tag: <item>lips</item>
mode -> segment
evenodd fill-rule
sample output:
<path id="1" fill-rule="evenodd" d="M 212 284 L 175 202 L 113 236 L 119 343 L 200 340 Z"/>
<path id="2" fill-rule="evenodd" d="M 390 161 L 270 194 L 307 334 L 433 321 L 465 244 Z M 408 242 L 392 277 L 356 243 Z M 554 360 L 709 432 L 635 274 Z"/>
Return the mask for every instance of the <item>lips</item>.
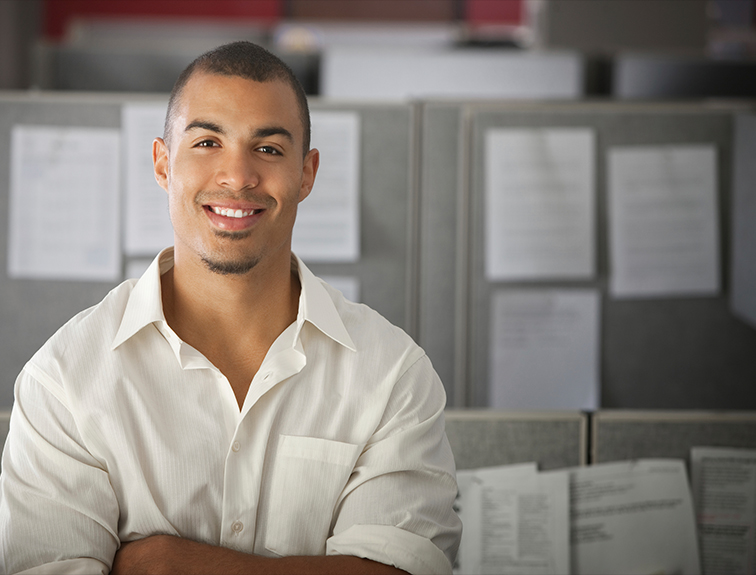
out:
<path id="1" fill-rule="evenodd" d="M 244 230 L 254 225 L 265 211 L 265 209 L 248 206 L 230 206 L 204 205 L 203 207 L 210 221 L 217 227 L 223 230 L 234 231 Z"/>
<path id="2" fill-rule="evenodd" d="M 225 217 L 236 218 L 241 218 L 258 213 L 262 211 L 261 209 L 250 209 L 246 210 L 230 208 L 224 208 L 216 206 L 214 207 L 210 207 L 215 214 L 221 215 Z"/>

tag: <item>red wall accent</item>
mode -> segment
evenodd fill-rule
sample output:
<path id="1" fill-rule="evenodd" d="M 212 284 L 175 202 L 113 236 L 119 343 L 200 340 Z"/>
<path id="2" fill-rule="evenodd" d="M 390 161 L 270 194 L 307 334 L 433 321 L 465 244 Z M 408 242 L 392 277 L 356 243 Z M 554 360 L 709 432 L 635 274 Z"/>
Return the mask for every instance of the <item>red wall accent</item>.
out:
<path id="1" fill-rule="evenodd" d="M 52 39 L 58 39 L 62 37 L 70 20 L 76 17 L 146 17 L 227 18 L 269 21 L 277 21 L 282 17 L 283 7 L 283 0 L 45 0 L 43 20 L 45 37 Z"/>
<path id="2" fill-rule="evenodd" d="M 525 14 L 524 4 L 525 0 L 466 0 L 465 5 L 465 16 L 468 23 L 473 25 L 484 24 L 502 24 L 517 25 L 524 24 Z"/>
<path id="3" fill-rule="evenodd" d="M 275 22 L 285 17 L 285 0 L 44 0 L 43 17 L 45 36 L 50 39 L 60 39 L 64 34 L 70 20 L 77 17 L 119 17 L 136 18 L 169 17 L 228 19 L 242 19 Z M 525 0 L 464 0 L 465 12 L 465 20 L 472 25 L 491 23 L 517 25 L 522 24 L 525 16 L 524 5 Z M 356 4 L 361 0 L 349 0 Z"/>

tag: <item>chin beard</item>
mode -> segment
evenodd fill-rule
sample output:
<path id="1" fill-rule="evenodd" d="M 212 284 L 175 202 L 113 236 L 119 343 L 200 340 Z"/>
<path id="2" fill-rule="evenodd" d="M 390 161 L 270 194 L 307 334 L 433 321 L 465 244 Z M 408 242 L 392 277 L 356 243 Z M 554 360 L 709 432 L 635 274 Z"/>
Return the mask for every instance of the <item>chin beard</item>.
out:
<path id="1" fill-rule="evenodd" d="M 255 267 L 260 259 L 255 257 L 245 261 L 215 261 L 203 255 L 202 261 L 210 271 L 223 275 L 242 275 L 247 273 Z M 215 231 L 216 236 L 234 240 L 238 240 L 243 239 L 250 235 L 250 231 L 237 232 L 221 231 Z"/>
<path id="2" fill-rule="evenodd" d="M 257 257 L 246 261 L 215 261 L 203 256 L 202 261 L 210 271 L 222 275 L 242 275 L 247 273 L 255 267 L 259 260 Z"/>

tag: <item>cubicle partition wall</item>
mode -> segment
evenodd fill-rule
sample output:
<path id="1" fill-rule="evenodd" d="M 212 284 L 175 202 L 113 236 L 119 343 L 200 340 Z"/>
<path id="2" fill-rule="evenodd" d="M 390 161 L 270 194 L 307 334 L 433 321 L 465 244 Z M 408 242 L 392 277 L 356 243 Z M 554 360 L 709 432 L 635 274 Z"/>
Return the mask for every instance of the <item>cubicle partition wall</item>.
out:
<path id="1" fill-rule="evenodd" d="M 327 277 L 413 335 L 416 306 L 415 274 L 418 251 L 414 234 L 417 200 L 415 192 L 416 114 L 412 104 L 339 104 L 314 101 L 311 105 L 313 115 L 350 116 L 355 119 L 358 154 L 355 173 L 358 201 L 356 251 L 349 257 L 333 257 L 327 253 L 304 259 L 316 274 Z M 126 104 L 165 105 L 166 95 L 70 93 L 5 93 L 0 95 L 0 138 L 5 144 L 0 160 L 0 209 L 4 215 L 0 220 L 0 396 L 0 407 L 9 408 L 13 401 L 13 383 L 26 361 L 60 326 L 78 312 L 98 302 L 125 277 L 134 277 L 158 251 L 125 249 L 125 172 L 130 163 L 121 160 L 120 189 L 121 210 L 116 206 L 121 234 L 118 270 L 111 279 L 95 281 L 84 279 L 33 279 L 9 272 L 11 142 L 14 126 L 26 126 L 113 129 L 112 136 L 121 139 L 121 157 L 129 146 L 123 142 L 122 110 Z M 36 223 L 43 215 L 54 221 L 54 214 L 43 213 L 47 206 L 23 206 L 23 182 L 17 182 L 16 229 L 25 225 L 24 218 Z M 151 137 L 163 135 L 160 121 L 147 140 L 144 160 L 149 163 Z M 75 194 L 69 183 L 60 193 Z M 312 138 L 325 142 L 323 134 L 314 133 Z M 87 222 L 94 229 L 98 222 Z M 155 194 L 164 193 L 156 187 Z"/>
<path id="2" fill-rule="evenodd" d="M 593 413 L 591 419 L 591 464 L 642 458 L 673 458 L 682 459 L 690 463 L 690 451 L 692 447 L 712 447 L 756 449 L 756 412 L 676 411 L 641 411 L 610 410 Z"/>
<path id="3" fill-rule="evenodd" d="M 312 100 L 313 116 L 349 116 L 356 120 L 357 242 L 350 257 L 303 257 L 316 274 L 354 289 L 355 296 L 410 333 L 426 350 L 447 389 L 449 406 L 536 410 L 545 409 L 590 410 L 598 408 L 756 409 L 752 382 L 756 380 L 756 330 L 730 313 L 730 245 L 735 124 L 738 114 L 753 112 L 750 105 L 477 102 L 428 101 L 417 103 L 337 103 Z M 658 155 L 660 150 L 692 150 L 710 164 L 713 190 L 714 266 L 712 284 L 699 293 L 671 293 L 629 296 L 615 285 L 608 164 L 619 154 L 651 148 Z M 9 274 L 11 139 L 14 125 L 110 129 L 123 140 L 123 109 L 126 104 L 161 105 L 166 95 L 7 93 L 0 95 L 0 135 L 7 145 L 0 159 L 0 207 L 6 215 L 0 224 L 0 339 L 0 407 L 12 405 L 12 383 L 25 362 L 56 329 L 77 312 L 98 302 L 112 287 L 155 254 L 122 249 L 118 273 L 106 280 L 35 279 Z M 492 269 L 491 231 L 510 211 L 491 205 L 491 180 L 521 169 L 521 151 L 567 135 L 567 149 L 584 150 L 574 158 L 590 190 L 581 209 L 589 218 L 571 222 L 588 242 L 578 266 L 527 275 Z M 492 372 L 533 380 L 516 361 L 527 356 L 527 340 L 543 336 L 584 346 L 588 360 L 578 365 L 558 361 L 544 377 L 562 369 L 571 379 L 537 405 L 508 405 L 509 392 L 491 397 Z M 565 306 L 561 334 L 527 332 L 543 324 L 543 308 Z M 40 221 L 40 215 L 20 197 L 21 216 L 14 216 L 17 228 Z M 302 209 L 330 190 L 323 167 L 318 185 Z M 574 385 L 581 390 L 560 404 L 550 403 Z M 570 328 L 571 317 L 582 310 L 587 318 Z M 523 257 L 501 258 L 496 266 L 525 261 Z M 126 161 L 121 162 L 120 188 L 125 188 Z M 487 161 L 491 143 L 501 155 Z M 547 162 L 532 173 L 551 173 Z M 538 239 L 539 228 L 525 230 Z M 738 253 L 747 260 L 747 244 Z M 324 150 L 323 165 L 332 164 Z"/>
<path id="4" fill-rule="evenodd" d="M 11 154 L 11 132 L 14 125 L 104 128 L 116 128 L 120 126 L 122 97 L 88 94 L 54 95 L 50 94 L 7 93 L 0 96 L 0 139 L 3 143 L 3 152 L 0 156 L 0 211 L 3 215 L 0 221 L 0 314 L 0 407 L 9 408 L 13 401 L 13 385 L 16 377 L 28 359 L 60 326 L 76 313 L 98 302 L 117 284 L 113 281 L 88 281 L 9 279 L 8 272 Z M 30 220 L 40 215 L 29 210 Z"/>
<path id="5" fill-rule="evenodd" d="M 421 192 L 421 260 L 419 337 L 451 391 L 452 405 L 509 409 L 595 409 L 599 407 L 707 409 L 753 409 L 756 405 L 753 383 L 756 379 L 756 330 L 732 315 L 728 305 L 730 253 L 732 164 L 735 116 L 752 111 L 753 105 L 579 103 L 477 103 L 427 102 L 423 106 Z M 617 278 L 624 264 L 613 251 L 622 236 L 611 227 L 610 178 L 620 178 L 609 169 L 610 162 L 639 154 L 667 156 L 655 177 L 664 178 L 667 164 L 688 176 L 695 187 L 712 177 L 711 237 L 707 285 L 697 290 L 675 289 L 652 291 L 632 284 L 636 277 Z M 584 222 L 565 211 L 519 230 L 527 241 L 549 239 L 563 220 L 578 231 L 588 247 L 579 249 L 579 257 L 543 243 L 557 254 L 541 269 L 529 270 L 520 255 L 496 254 L 496 225 L 510 216 L 509 208 L 527 212 L 510 199 L 496 207 L 496 178 L 505 182 L 508 170 L 533 179 L 553 169 L 556 176 L 585 183 L 591 191 L 578 208 L 590 216 Z M 533 378 L 518 371 L 533 339 L 555 345 L 584 346 L 583 367 L 572 365 L 568 356 L 542 368 Z M 513 397 L 539 385 L 538 377 L 558 379 L 560 369 L 575 377 L 547 391 L 542 405 L 508 404 L 509 390 L 493 398 L 491 392 L 513 373 Z M 515 163 L 503 165 L 508 154 L 531 162 L 520 150 L 537 146 L 553 146 L 530 175 Z M 552 332 L 537 333 L 539 322 L 555 308 L 565 321 Z M 632 223 L 637 226 L 661 214 L 652 211 Z M 544 182 L 520 181 L 516 190 Z M 563 405 L 549 404 L 566 392 Z M 684 190 L 682 179 L 668 187 Z M 492 371 L 498 370 L 499 381 L 492 383 Z M 576 261 L 560 268 L 569 257 Z M 509 269 L 514 261 L 521 269 Z M 569 386 L 579 389 L 570 395 Z"/>
<path id="6" fill-rule="evenodd" d="M 347 104 L 313 100 L 310 105 L 311 113 L 349 112 L 358 114 L 361 138 L 359 164 L 360 238 L 359 259 L 349 262 L 305 261 L 315 274 L 325 278 L 348 277 L 356 279 L 359 287 L 359 301 L 368 305 L 413 336 L 417 334 L 417 274 L 419 254 L 417 231 L 418 196 L 417 191 L 417 108 L 411 104 Z M 329 160 L 321 155 L 321 163 Z"/>
<path id="7" fill-rule="evenodd" d="M 419 225 L 421 253 L 419 271 L 419 310 L 418 341 L 427 353 L 446 388 L 448 406 L 458 408 L 467 406 L 466 376 L 463 359 L 458 353 L 466 336 L 464 297 L 467 280 L 466 275 L 458 273 L 457 263 L 466 261 L 466 217 L 458 212 L 461 193 L 465 186 L 467 139 L 464 135 L 464 108 L 460 103 L 423 103 L 421 112 L 420 183 L 420 204 Z"/>
<path id="8" fill-rule="evenodd" d="M 588 414 L 577 412 L 511 412 L 492 410 L 446 410 L 446 431 L 455 459 L 457 469 L 473 469 L 501 465 L 536 462 L 539 470 L 545 470 L 587 465 Z"/>

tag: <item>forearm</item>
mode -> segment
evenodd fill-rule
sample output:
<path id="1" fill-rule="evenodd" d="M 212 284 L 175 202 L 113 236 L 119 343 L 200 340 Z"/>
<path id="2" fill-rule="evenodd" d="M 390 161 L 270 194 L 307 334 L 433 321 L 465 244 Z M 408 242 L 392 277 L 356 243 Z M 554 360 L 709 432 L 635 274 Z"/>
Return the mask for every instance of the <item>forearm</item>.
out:
<path id="1" fill-rule="evenodd" d="M 272 558 L 238 552 L 231 549 L 209 545 L 171 536 L 157 535 L 123 545 L 116 555 L 111 573 L 115 575 L 168 574 L 197 575 L 250 575 L 289 575 L 293 573 L 305 575 L 399 575 L 407 572 L 385 564 L 352 556 L 295 556 L 279 558 Z"/>

